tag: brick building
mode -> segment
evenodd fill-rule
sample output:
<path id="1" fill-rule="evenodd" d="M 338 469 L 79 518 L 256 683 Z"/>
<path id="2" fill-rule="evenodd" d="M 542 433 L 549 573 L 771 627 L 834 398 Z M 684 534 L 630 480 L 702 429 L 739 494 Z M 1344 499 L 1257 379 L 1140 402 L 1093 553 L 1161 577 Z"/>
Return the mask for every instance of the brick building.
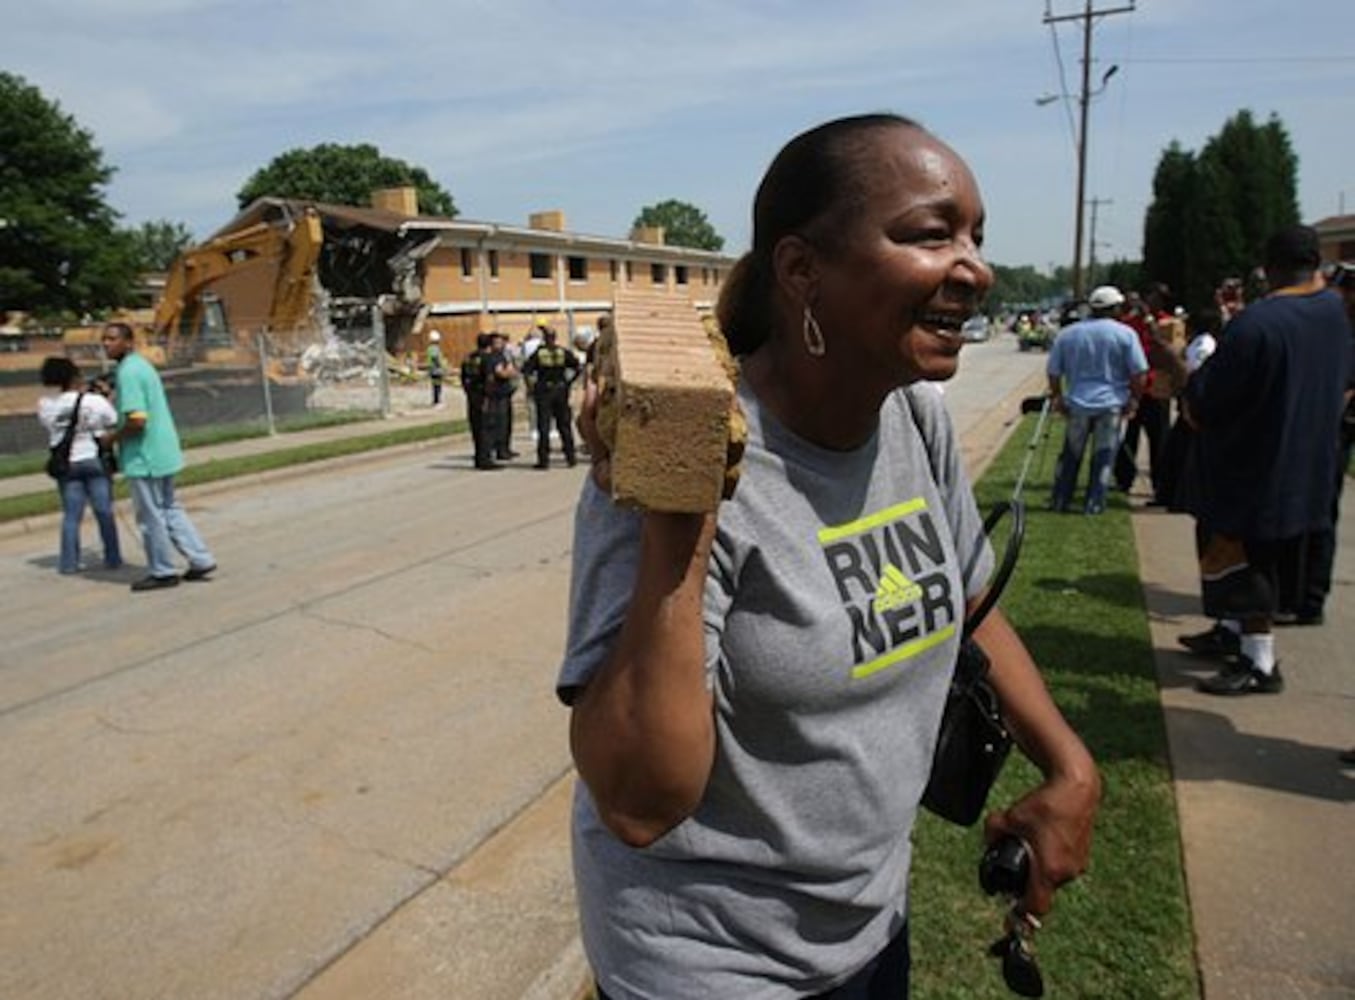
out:
<path id="1" fill-rule="evenodd" d="M 444 349 L 454 357 L 470 349 L 478 332 L 498 330 L 516 339 L 535 323 L 550 324 L 565 337 L 581 326 L 594 326 L 598 316 L 610 310 L 616 292 L 629 286 L 659 291 L 690 303 L 702 314 L 712 311 L 734 257 L 664 244 L 662 229 L 638 230 L 628 240 L 569 232 L 561 211 L 535 212 L 523 226 L 418 215 L 413 187 L 375 191 L 371 207 L 343 206 L 275 198 L 259 198 L 213 236 L 213 240 L 264 223 L 282 226 L 308 208 L 319 213 L 324 235 L 316 274 L 330 304 L 380 302 L 387 317 L 387 344 L 394 352 L 422 351 L 431 330 L 441 331 Z M 216 307 L 200 335 L 209 340 L 251 336 L 266 318 L 276 262 L 260 258 L 213 282 L 208 292 Z"/>

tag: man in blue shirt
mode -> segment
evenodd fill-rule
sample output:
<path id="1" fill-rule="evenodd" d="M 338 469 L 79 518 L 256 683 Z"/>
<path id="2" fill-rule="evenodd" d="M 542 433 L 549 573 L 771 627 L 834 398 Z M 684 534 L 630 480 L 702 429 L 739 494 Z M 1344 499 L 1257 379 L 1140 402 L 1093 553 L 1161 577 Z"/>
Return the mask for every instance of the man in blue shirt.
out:
<path id="1" fill-rule="evenodd" d="M 1355 359 L 1351 328 L 1341 298 L 1323 284 L 1318 234 L 1312 227 L 1297 225 L 1281 229 L 1266 242 L 1264 267 L 1270 291 L 1230 321 L 1215 353 L 1191 380 L 1186 392 L 1187 414 L 1197 428 L 1198 494 L 1193 506 L 1203 540 L 1200 557 L 1204 611 L 1220 623 L 1208 632 L 1180 639 L 1187 649 L 1197 654 L 1229 657 L 1219 672 L 1196 685 L 1204 693 L 1227 696 L 1280 693 L 1285 685 L 1275 653 L 1272 627 L 1277 600 L 1285 595 L 1285 567 L 1300 563 L 1310 535 L 1330 530 L 1339 459 L 1338 440 L 1347 388 L 1355 382 Z"/>
<path id="2" fill-rule="evenodd" d="M 1049 508 L 1061 512 L 1067 510 L 1075 490 L 1077 475 L 1088 440 L 1094 442 L 1083 509 L 1086 514 L 1100 514 L 1104 509 L 1112 462 L 1120 442 L 1121 418 L 1132 418 L 1145 383 L 1148 364 L 1136 333 L 1117 319 L 1126 300 L 1118 288 L 1106 285 L 1095 288 L 1089 296 L 1090 317 L 1061 330 L 1053 343 L 1047 366 L 1051 402 L 1054 409 L 1066 415 L 1067 421 L 1064 445 L 1058 461 Z"/>

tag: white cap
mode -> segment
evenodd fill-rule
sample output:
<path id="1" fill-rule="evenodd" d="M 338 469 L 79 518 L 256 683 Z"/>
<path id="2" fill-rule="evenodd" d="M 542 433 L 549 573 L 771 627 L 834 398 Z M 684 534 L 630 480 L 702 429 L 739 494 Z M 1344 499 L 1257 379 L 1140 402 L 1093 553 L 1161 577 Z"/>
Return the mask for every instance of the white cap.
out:
<path id="1" fill-rule="evenodd" d="M 429 340 L 432 342 L 440 342 L 441 337 L 439 331 L 435 330 L 429 334 Z"/>
<path id="2" fill-rule="evenodd" d="M 1089 296 L 1088 301 L 1089 306 L 1094 309 L 1103 309 L 1112 308 L 1123 304 L 1125 300 L 1124 296 L 1116 286 L 1104 285 L 1094 288 Z"/>

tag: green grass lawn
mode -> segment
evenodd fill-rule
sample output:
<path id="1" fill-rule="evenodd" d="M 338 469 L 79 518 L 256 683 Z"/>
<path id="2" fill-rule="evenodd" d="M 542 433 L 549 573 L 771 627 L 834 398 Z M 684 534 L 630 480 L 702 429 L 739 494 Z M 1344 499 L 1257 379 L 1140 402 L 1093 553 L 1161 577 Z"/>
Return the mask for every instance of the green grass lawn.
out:
<path id="1" fill-rule="evenodd" d="M 1061 891 L 1036 945 L 1050 997 L 1198 998 L 1191 923 L 1181 863 L 1178 822 L 1167 759 L 1164 728 L 1128 510 L 1120 498 L 1099 518 L 1044 512 L 1063 424 L 1050 420 L 1048 442 L 1035 449 L 1026 489 L 1029 512 L 1025 547 L 1002 604 L 1035 657 L 1058 704 L 1090 748 L 1101 769 L 1105 789 L 1089 873 Z M 1010 998 L 996 963 L 983 950 L 1000 932 L 1002 907 L 979 891 L 976 874 L 981 849 L 981 824 L 966 831 L 925 814 L 917 829 L 911 915 L 915 998 Z M 1036 423 L 1029 416 L 976 488 L 983 509 L 1010 495 Z M 1010 802 L 1038 780 L 1038 772 L 1014 752 L 989 803 L 993 807 Z"/>
<path id="2" fill-rule="evenodd" d="M 186 429 L 181 433 L 181 441 L 185 449 L 267 436 L 270 432 L 265 419 L 259 418 L 254 420 Z M 275 429 L 282 434 L 311 429 L 379 419 L 379 415 L 363 411 L 332 411 L 300 413 L 278 418 L 275 422 Z M 37 473 L 44 471 L 48 455 L 45 450 L 0 456 L 0 479 Z"/>

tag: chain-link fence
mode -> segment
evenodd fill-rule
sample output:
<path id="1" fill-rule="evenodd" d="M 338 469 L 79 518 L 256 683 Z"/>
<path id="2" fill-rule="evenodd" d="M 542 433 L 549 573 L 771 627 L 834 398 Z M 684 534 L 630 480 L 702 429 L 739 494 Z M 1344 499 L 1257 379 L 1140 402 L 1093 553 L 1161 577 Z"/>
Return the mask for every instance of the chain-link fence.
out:
<path id="1" fill-rule="evenodd" d="M 262 430 L 272 433 L 343 420 L 390 415 L 393 407 L 427 405 L 427 375 L 408 361 L 393 361 L 387 353 L 381 310 L 367 303 L 347 309 L 331 309 L 331 321 L 323 328 L 246 334 L 208 333 L 190 344 L 169 345 L 149 338 L 137 348 L 159 367 L 176 424 L 186 443 Z M 44 354 L 64 353 L 77 362 L 86 378 L 112 370 L 95 336 L 45 342 L 25 360 L 10 356 L 6 370 L 0 372 L 0 456 L 46 451 L 47 439 L 35 416 L 38 397 L 54 391 L 39 384 L 38 370 Z"/>

